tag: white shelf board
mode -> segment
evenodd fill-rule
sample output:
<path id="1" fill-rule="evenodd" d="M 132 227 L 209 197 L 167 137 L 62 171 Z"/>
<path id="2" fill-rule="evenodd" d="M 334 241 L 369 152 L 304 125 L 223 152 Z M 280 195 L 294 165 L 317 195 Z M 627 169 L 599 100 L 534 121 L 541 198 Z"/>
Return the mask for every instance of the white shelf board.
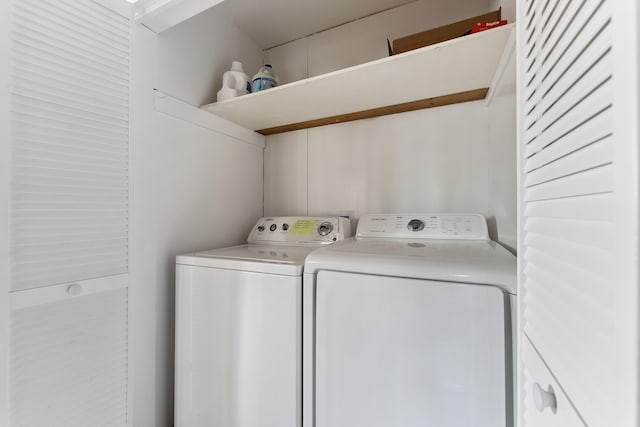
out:
<path id="1" fill-rule="evenodd" d="M 158 90 L 154 90 L 154 109 L 159 112 L 207 129 L 211 131 L 231 137 L 239 141 L 253 145 L 258 147 L 264 149 L 266 145 L 265 137 L 244 127 L 207 113 L 203 110 L 172 97 Z"/>
<path id="2" fill-rule="evenodd" d="M 514 23 L 502 27 L 454 39 L 401 54 L 291 83 L 267 90 L 216 103 L 206 105 L 201 108 L 220 117 L 252 130 L 258 130 L 357 112 L 489 87 L 493 79 L 507 42 L 514 30 Z"/>
<path id="3" fill-rule="evenodd" d="M 491 105 L 492 100 L 495 94 L 496 87 L 499 87 L 502 80 L 505 76 L 508 64 L 515 53 L 516 46 L 515 41 L 515 31 L 513 31 L 506 41 L 503 53 L 499 62 L 489 90 L 486 96 L 485 101 L 487 106 Z"/>

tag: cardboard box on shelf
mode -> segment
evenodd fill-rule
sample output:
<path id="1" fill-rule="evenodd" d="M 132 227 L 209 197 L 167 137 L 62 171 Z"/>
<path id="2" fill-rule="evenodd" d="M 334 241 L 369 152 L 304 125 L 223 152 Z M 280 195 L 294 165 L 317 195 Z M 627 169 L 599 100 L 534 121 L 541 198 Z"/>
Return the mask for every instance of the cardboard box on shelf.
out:
<path id="1" fill-rule="evenodd" d="M 460 21 L 393 40 L 393 44 L 390 47 L 390 55 L 394 55 L 445 41 L 465 35 L 470 34 L 477 23 L 481 23 L 501 21 L 501 9 L 485 14 L 476 16 Z"/>

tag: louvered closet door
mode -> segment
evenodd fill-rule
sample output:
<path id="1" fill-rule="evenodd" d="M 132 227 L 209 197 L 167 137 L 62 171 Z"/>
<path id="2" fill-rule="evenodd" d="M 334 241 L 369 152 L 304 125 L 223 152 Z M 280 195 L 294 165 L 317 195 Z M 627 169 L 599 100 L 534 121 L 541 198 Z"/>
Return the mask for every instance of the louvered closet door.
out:
<path id="1" fill-rule="evenodd" d="M 12 0 L 11 77 L 11 133 L 12 141 L 10 227 L 10 420 L 14 426 L 78 426 L 125 425 L 127 412 L 128 280 L 129 18 L 99 3 L 89 0 Z"/>
<path id="2" fill-rule="evenodd" d="M 14 2 L 12 102 L 14 147 L 11 252 L 11 290 L 18 290 L 127 272 L 128 138 L 128 79 L 129 73 L 128 20 L 88 0 L 20 0 Z"/>
<path id="3" fill-rule="evenodd" d="M 610 426 L 615 405 L 613 353 L 616 347 L 614 341 L 614 283 L 613 211 L 615 190 L 614 181 L 612 107 L 612 38 L 610 0 L 524 0 L 520 4 L 524 10 L 520 42 L 522 79 L 521 108 L 521 257 L 521 312 L 525 337 L 539 352 L 551 373 L 579 414 L 583 423 L 590 426 Z M 525 425 L 539 425 L 529 421 L 537 419 L 524 411 Z M 526 395 L 531 396 L 531 390 L 525 390 Z"/>

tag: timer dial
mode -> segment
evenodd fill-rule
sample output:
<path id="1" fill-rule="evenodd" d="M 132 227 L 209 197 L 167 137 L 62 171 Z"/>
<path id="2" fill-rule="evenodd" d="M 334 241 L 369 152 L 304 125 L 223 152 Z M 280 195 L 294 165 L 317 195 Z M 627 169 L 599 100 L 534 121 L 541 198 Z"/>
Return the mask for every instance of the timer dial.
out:
<path id="1" fill-rule="evenodd" d="M 321 236 L 326 236 L 330 234 L 333 230 L 333 224 L 330 222 L 322 222 L 318 227 L 318 234 Z"/>
<path id="2" fill-rule="evenodd" d="M 409 231 L 413 231 L 415 232 L 420 231 L 424 229 L 425 225 L 423 221 L 418 219 L 413 219 L 407 224 L 407 228 Z"/>

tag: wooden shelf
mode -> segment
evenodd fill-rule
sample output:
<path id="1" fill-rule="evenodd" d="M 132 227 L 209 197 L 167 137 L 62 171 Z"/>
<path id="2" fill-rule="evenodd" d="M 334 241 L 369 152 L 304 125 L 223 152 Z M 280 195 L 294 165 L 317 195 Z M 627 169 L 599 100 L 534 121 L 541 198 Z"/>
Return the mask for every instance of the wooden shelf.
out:
<path id="1" fill-rule="evenodd" d="M 220 117 L 265 135 L 318 126 L 480 99 L 484 98 L 491 83 L 506 45 L 514 28 L 513 24 L 440 43 L 386 58 L 280 86 L 272 89 L 216 103 L 206 105 L 201 108 Z"/>

